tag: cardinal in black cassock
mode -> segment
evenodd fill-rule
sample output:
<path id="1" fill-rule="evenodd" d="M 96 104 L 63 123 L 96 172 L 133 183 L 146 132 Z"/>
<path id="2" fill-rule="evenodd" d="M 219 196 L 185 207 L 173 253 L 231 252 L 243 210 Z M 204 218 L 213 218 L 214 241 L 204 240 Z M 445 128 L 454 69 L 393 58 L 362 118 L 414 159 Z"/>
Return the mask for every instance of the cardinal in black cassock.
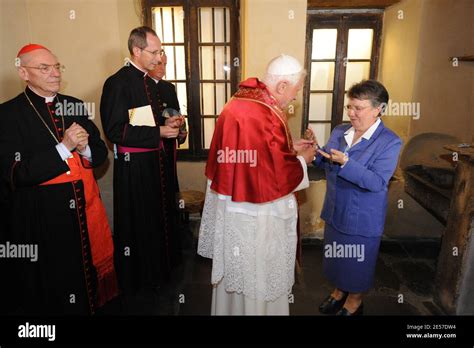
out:
<path id="1" fill-rule="evenodd" d="M 115 259 L 120 288 L 127 295 L 135 295 L 140 291 L 157 289 L 167 281 L 174 266 L 181 262 L 181 252 L 177 226 L 177 205 L 175 195 L 173 170 L 168 163 L 171 154 L 164 149 L 163 138 L 177 138 L 182 118 L 176 117 L 165 120 L 162 116 L 163 106 L 159 99 L 156 83 L 148 75 L 148 71 L 153 70 L 160 60 L 161 42 L 152 29 L 145 27 L 135 28 L 130 34 L 129 47 L 132 59 L 116 73 L 107 79 L 104 85 L 100 108 L 103 128 L 107 137 L 115 146 L 114 177 L 114 233 Z M 130 125 L 129 120 L 129 112 L 144 106 L 149 106 L 149 115 L 157 126 Z"/>
<path id="2" fill-rule="evenodd" d="M 18 55 L 20 65 L 18 69 L 20 77 L 28 83 L 26 89 L 15 98 L 0 105 L 0 164 L 3 198 L 10 208 L 8 226 L 2 231 L 0 243 L 0 262 L 6 272 L 3 276 L 1 287 L 5 291 L 3 300 L 8 303 L 0 308 L 0 313 L 55 315 L 67 314 L 82 315 L 94 314 L 97 308 L 118 294 L 113 261 L 113 246 L 111 234 L 92 169 L 102 164 L 107 156 L 107 149 L 96 126 L 88 117 L 87 109 L 82 101 L 59 93 L 62 68 L 53 54 L 43 46 L 31 44 L 21 49 Z"/>

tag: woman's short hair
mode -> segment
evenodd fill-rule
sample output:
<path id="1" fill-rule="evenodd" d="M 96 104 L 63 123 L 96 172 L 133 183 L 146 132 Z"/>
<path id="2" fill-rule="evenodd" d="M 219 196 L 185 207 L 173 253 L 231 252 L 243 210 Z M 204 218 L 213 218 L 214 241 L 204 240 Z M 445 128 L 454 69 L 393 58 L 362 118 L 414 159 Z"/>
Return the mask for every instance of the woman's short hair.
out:
<path id="1" fill-rule="evenodd" d="M 353 85 L 352 85 L 348 92 L 348 97 L 352 99 L 369 100 L 373 108 L 377 107 L 382 106 L 382 112 L 384 111 L 389 99 L 389 94 L 385 87 L 379 82 L 375 80 L 363 80 Z"/>

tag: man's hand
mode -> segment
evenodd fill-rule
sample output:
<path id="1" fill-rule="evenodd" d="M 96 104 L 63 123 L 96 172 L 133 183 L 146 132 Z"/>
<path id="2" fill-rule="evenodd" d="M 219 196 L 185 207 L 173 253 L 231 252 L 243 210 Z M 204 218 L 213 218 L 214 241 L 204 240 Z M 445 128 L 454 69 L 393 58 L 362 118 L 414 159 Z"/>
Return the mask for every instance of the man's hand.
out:
<path id="1" fill-rule="evenodd" d="M 348 161 L 348 157 L 344 154 L 345 153 L 335 149 L 331 149 L 331 154 L 329 154 L 319 149 L 318 152 L 326 158 L 333 162 L 340 163 L 338 164 L 343 165 Z"/>
<path id="2" fill-rule="evenodd" d="M 314 145 L 314 141 L 310 140 L 303 139 L 299 139 L 293 143 L 293 148 L 297 153 L 307 148 L 307 147 L 311 147 Z"/>
<path id="3" fill-rule="evenodd" d="M 88 139 L 89 135 L 85 129 L 78 124 L 74 122 L 65 132 L 62 142 L 70 152 L 77 148 L 76 147 L 80 146 L 84 150 L 88 143 Z"/>
<path id="4" fill-rule="evenodd" d="M 187 131 L 181 131 L 180 129 L 178 136 L 178 144 L 183 144 L 186 140 L 188 133 Z"/>
<path id="5" fill-rule="evenodd" d="M 316 149 L 312 146 L 307 146 L 307 147 L 297 153 L 297 155 L 302 156 L 305 160 L 306 163 L 310 163 L 314 160 L 316 152 Z"/>
<path id="6" fill-rule="evenodd" d="M 184 121 L 184 117 L 179 115 L 175 116 L 173 116 L 165 119 L 165 126 L 167 126 L 173 128 L 180 128 Z"/>
<path id="7" fill-rule="evenodd" d="M 179 128 L 176 128 L 168 126 L 160 126 L 160 134 L 161 138 L 175 138 L 178 136 L 179 132 Z"/>
<path id="8" fill-rule="evenodd" d="M 80 153 L 81 151 L 81 153 L 85 151 L 88 145 L 88 139 L 89 135 L 86 136 L 88 137 L 84 140 L 78 143 L 77 147 L 76 148 Z"/>

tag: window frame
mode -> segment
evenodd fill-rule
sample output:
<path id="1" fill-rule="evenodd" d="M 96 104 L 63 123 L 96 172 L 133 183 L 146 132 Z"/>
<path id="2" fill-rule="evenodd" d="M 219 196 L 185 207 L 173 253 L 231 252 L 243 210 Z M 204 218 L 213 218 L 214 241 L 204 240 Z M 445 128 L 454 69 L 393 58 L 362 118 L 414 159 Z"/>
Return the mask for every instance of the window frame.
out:
<path id="1" fill-rule="evenodd" d="M 240 24 L 240 0 L 142 0 L 143 16 L 143 21 L 145 25 L 152 27 L 153 23 L 152 14 L 152 7 L 180 6 L 184 9 L 184 40 L 185 48 L 187 100 L 188 121 L 189 129 L 189 149 L 185 150 L 178 150 L 178 160 L 193 161 L 200 161 L 207 160 L 209 150 L 204 148 L 203 139 L 203 131 L 201 109 L 201 89 L 199 49 L 200 45 L 199 40 L 199 32 L 198 7 L 229 7 L 230 29 L 230 63 L 232 67 L 230 74 L 230 80 L 231 96 L 236 92 L 241 76 L 241 67 L 242 61 L 241 57 Z M 238 57 L 239 65 L 234 67 L 234 59 Z M 215 110 L 218 115 L 221 110 Z"/>
<path id="2" fill-rule="evenodd" d="M 311 88 L 312 46 L 313 29 L 338 29 L 338 35 L 336 39 L 336 48 L 331 116 L 331 132 L 338 125 L 349 121 L 343 121 L 346 70 L 344 66 L 347 55 L 349 29 L 374 29 L 373 37 L 369 78 L 373 79 L 377 79 L 382 35 L 383 15 L 383 11 L 379 10 L 355 11 L 344 10 L 324 11 L 316 11 L 308 10 L 306 32 L 306 44 L 305 65 L 308 76 L 304 87 L 303 100 L 302 135 L 309 125 L 309 115 Z M 329 124 L 329 121 L 311 121 L 311 123 Z M 363 59 L 348 59 L 349 62 L 368 61 Z M 323 60 L 313 60 L 316 61 L 325 61 Z"/>

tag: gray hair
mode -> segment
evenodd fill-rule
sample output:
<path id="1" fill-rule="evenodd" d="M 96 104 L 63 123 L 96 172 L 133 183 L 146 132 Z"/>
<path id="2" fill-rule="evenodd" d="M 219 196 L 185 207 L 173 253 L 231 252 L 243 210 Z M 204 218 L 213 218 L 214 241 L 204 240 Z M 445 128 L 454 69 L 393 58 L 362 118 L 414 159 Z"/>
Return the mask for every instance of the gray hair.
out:
<path id="1" fill-rule="evenodd" d="M 292 85 L 298 84 L 297 83 L 306 76 L 306 72 L 307 71 L 303 70 L 299 72 L 294 74 L 283 75 L 279 75 L 266 73 L 262 80 L 267 86 L 276 86 L 279 82 L 283 81 L 287 81 Z"/>

